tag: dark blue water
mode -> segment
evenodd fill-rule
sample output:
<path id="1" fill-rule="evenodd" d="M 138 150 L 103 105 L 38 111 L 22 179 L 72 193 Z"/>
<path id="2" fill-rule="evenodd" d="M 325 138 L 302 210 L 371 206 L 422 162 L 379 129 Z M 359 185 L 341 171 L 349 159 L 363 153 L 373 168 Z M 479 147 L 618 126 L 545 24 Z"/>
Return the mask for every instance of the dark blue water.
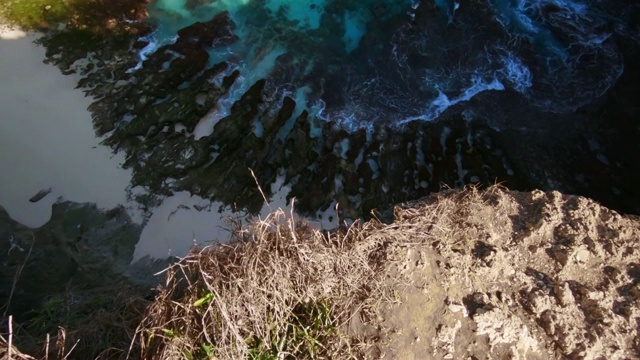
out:
<path id="1" fill-rule="evenodd" d="M 127 152 L 125 166 L 133 168 L 134 184 L 163 195 L 181 191 L 258 212 L 264 202 L 255 181 L 271 196 L 270 188 L 277 183 L 290 187 L 289 198 L 296 197 L 299 211 L 314 215 L 339 203 L 346 217 L 363 217 L 374 209 L 425 196 L 448 186 L 502 182 L 515 190 L 550 189 L 593 197 L 612 207 L 640 213 L 639 172 L 631 170 L 640 162 L 640 109 L 636 100 L 640 91 L 640 4 L 618 0 L 402 0 L 398 1 L 348 0 L 159 0 L 148 5 L 152 32 L 117 43 L 108 39 L 96 46 L 92 37 L 81 45 L 95 50 L 67 49 L 55 35 L 45 42 L 51 61 L 68 70 L 85 73 L 80 85 L 96 100 L 91 106 L 97 131 L 114 150 Z M 99 60 L 81 69 L 87 57 Z M 248 173 L 248 168 L 255 170 L 256 180 Z"/>
<path id="2" fill-rule="evenodd" d="M 159 0 L 150 7 L 151 20 L 157 24 L 157 30 L 147 38 L 151 43 L 140 52 L 141 59 L 158 47 L 175 41 L 177 30 L 197 21 L 206 21 L 218 12 L 229 11 L 240 39 L 231 45 L 210 49 L 210 65 L 224 60 L 233 64 L 229 71 L 240 69 L 242 78 L 226 99 L 227 108 L 259 79 L 271 77 L 279 99 L 289 95 L 297 100 L 298 114 L 305 108 L 315 118 L 334 121 L 349 131 L 381 124 L 399 126 L 414 120 L 433 121 L 455 104 L 463 104 L 484 91 L 515 91 L 540 109 L 558 113 L 571 112 L 601 96 L 616 82 L 623 70 L 622 57 L 611 37 L 614 32 L 626 29 L 620 19 L 607 12 L 607 3 L 564 0 L 405 1 L 339 1 L 323 0 L 289 1 L 282 0 L 202 1 L 190 5 L 186 1 Z M 278 69 L 277 58 L 289 56 L 287 67 Z"/>

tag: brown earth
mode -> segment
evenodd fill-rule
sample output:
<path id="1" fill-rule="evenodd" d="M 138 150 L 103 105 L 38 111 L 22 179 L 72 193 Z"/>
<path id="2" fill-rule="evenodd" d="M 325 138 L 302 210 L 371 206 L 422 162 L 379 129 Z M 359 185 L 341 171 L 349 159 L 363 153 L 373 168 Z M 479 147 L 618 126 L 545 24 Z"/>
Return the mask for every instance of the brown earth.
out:
<path id="1" fill-rule="evenodd" d="M 441 194 L 427 200 L 398 208 L 394 224 L 382 229 L 378 235 L 389 238 L 387 281 L 397 301 L 384 301 L 379 309 L 383 358 L 410 359 L 635 359 L 640 357 L 640 222 L 637 217 L 621 215 L 585 198 L 550 192 L 519 193 L 493 188 L 482 194 L 475 191 Z M 401 232 L 406 240 L 394 241 Z"/>

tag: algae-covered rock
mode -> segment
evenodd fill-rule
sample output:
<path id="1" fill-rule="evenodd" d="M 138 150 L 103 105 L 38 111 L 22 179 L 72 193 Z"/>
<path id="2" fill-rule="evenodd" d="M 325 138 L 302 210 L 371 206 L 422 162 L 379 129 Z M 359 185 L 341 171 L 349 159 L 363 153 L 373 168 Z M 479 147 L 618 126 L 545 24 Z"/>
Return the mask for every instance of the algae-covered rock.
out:
<path id="1" fill-rule="evenodd" d="M 148 18 L 147 7 L 148 0 L 117 0 L 113 1 L 61 0 L 31 0 L 29 1 L 3 1 L 0 5 L 0 20 L 11 26 L 16 26 L 26 30 L 44 30 L 55 29 L 62 25 L 68 28 L 86 31 L 96 34 L 140 34 L 146 32 L 149 26 L 140 21 Z"/>

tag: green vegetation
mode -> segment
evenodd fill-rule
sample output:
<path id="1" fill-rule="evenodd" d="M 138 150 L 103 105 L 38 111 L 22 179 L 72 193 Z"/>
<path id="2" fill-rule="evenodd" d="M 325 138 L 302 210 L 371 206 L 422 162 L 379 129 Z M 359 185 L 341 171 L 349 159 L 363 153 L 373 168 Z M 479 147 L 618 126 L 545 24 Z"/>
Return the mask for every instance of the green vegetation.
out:
<path id="1" fill-rule="evenodd" d="M 145 2 L 138 0 L 117 0 L 107 1 L 85 0 L 1 0 L 0 5 L 0 22 L 27 30 L 38 30 L 57 29 L 61 26 L 71 29 L 83 30 L 95 33 L 139 33 L 148 27 L 144 24 L 131 22 L 145 19 L 147 15 Z"/>
<path id="2" fill-rule="evenodd" d="M 7 0 L 0 4 L 0 17 L 6 20 L 11 25 L 19 26 L 28 29 L 39 29 L 48 28 L 53 25 L 61 22 L 65 24 L 75 11 L 76 6 L 73 2 L 62 0 Z"/>
<path id="3" fill-rule="evenodd" d="M 300 304 L 295 307 L 286 325 L 280 328 L 272 328 L 272 338 L 264 340 L 255 338 L 248 341 L 249 350 L 248 357 L 252 360 L 278 360 L 280 354 L 291 354 L 298 358 L 317 358 L 326 348 L 324 344 L 327 339 L 337 334 L 334 324 L 336 320 L 332 315 L 329 305 L 325 300 L 318 303 Z"/>

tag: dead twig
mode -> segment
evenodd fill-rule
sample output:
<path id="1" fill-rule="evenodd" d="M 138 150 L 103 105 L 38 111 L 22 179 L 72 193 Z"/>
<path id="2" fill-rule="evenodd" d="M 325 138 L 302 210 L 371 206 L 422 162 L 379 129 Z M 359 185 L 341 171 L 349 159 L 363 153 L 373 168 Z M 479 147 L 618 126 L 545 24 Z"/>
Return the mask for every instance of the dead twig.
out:
<path id="1" fill-rule="evenodd" d="M 12 316 L 10 315 L 8 319 L 8 359 L 11 360 L 12 358 L 12 345 L 13 337 L 12 320 Z"/>
<path id="2" fill-rule="evenodd" d="M 248 168 L 252 176 L 261 195 L 263 199 L 265 204 L 266 204 L 270 211 L 274 211 L 273 210 L 270 206 L 269 202 L 266 197 L 262 189 L 256 176 L 254 172 L 251 168 Z"/>
<path id="3" fill-rule="evenodd" d="M 28 252 L 22 264 L 18 268 L 15 274 L 8 300 L 7 301 L 3 315 L 6 316 L 9 310 L 12 299 L 19 279 L 22 271 L 24 268 L 30 256 L 35 243 L 35 235 L 31 232 L 32 239 L 30 247 Z"/>

